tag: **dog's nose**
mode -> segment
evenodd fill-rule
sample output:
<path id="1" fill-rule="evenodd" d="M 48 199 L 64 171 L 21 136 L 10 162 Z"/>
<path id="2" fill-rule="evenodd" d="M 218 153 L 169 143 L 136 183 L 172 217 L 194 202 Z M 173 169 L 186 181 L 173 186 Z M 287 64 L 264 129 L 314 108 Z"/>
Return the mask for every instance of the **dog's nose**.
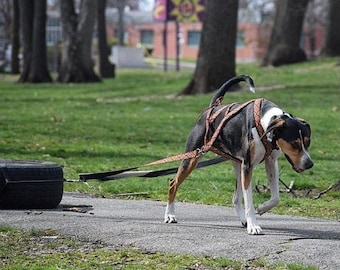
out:
<path id="1" fill-rule="evenodd" d="M 310 159 L 308 159 L 305 164 L 305 168 L 306 170 L 312 168 L 314 165 L 313 161 Z"/>

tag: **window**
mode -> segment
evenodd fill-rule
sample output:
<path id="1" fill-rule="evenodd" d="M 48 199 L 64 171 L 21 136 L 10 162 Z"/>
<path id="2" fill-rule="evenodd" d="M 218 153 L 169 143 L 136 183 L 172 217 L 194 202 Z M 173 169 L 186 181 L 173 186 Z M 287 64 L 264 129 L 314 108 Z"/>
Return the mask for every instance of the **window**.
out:
<path id="1" fill-rule="evenodd" d="M 153 45 L 153 41 L 154 35 L 153 30 L 141 30 L 140 33 L 140 43 L 144 45 L 152 46 Z"/>
<path id="2" fill-rule="evenodd" d="M 187 45 L 189 46 L 193 46 L 197 47 L 199 44 L 200 43 L 201 31 L 188 31 Z"/>
<path id="3" fill-rule="evenodd" d="M 236 47 L 238 48 L 243 47 L 245 46 L 244 37 L 244 31 L 240 30 L 237 31 Z"/>

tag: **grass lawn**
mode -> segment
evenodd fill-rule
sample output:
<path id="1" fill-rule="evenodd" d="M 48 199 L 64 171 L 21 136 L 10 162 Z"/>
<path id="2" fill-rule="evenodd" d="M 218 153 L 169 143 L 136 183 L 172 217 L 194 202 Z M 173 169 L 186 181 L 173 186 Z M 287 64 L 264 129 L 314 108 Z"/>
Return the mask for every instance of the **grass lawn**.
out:
<path id="1" fill-rule="evenodd" d="M 16 77 L 0 74 L 0 92 L 2 103 L 0 107 L 0 158 L 5 159 L 45 160 L 63 165 L 66 179 L 78 179 L 78 173 L 98 172 L 140 165 L 168 156 L 183 152 L 186 137 L 199 114 L 209 104 L 212 94 L 192 96 L 176 96 L 188 82 L 192 75 L 189 71 L 177 73 L 152 70 L 117 70 L 117 78 L 94 84 L 15 84 Z M 309 150 L 316 166 L 302 174 L 295 173 L 283 157 L 279 164 L 282 180 L 287 184 L 293 181 L 297 199 L 284 191 L 281 195 L 281 202 L 273 209 L 273 213 L 321 217 L 336 220 L 340 220 L 340 191 L 331 190 L 318 199 L 313 198 L 319 193 L 340 180 L 340 73 L 336 58 L 276 68 L 259 68 L 255 65 L 238 65 L 237 74 L 248 74 L 252 76 L 258 89 L 256 95 L 246 91 L 226 94 L 225 103 L 242 102 L 252 98 L 261 97 L 271 100 L 287 111 L 308 121 L 312 128 L 312 144 Z M 181 187 L 176 200 L 230 206 L 234 187 L 234 175 L 231 164 L 225 163 L 194 171 Z M 147 193 L 149 199 L 166 201 L 169 176 L 150 179 L 132 178 L 119 181 L 78 183 L 65 183 L 65 190 L 84 192 L 106 197 L 114 197 L 124 193 Z M 263 166 L 258 166 L 254 173 L 254 181 L 261 192 L 254 192 L 254 200 L 257 205 L 269 197 L 269 192 L 262 188 L 267 185 Z M 177 166 L 177 162 L 156 167 L 163 168 Z M 5 230 L 0 236 L 9 235 L 11 231 Z M 145 197 L 131 196 L 128 198 L 141 199 Z"/>
<path id="2" fill-rule="evenodd" d="M 208 104 L 212 95 L 176 96 L 192 76 L 192 72 L 166 72 L 151 70 L 118 70 L 117 78 L 94 84 L 22 84 L 14 83 L 15 77 L 4 76 L 0 84 L 2 104 L 0 108 L 0 156 L 5 159 L 49 160 L 64 166 L 64 171 L 66 179 L 78 179 L 78 173 L 98 172 L 140 165 L 171 155 L 183 153 L 186 137 L 200 113 Z M 246 91 L 226 94 L 225 103 L 242 102 L 252 98 L 263 97 L 276 103 L 287 111 L 308 121 L 312 128 L 312 143 L 310 152 L 315 164 L 314 168 L 301 174 L 295 173 L 283 157 L 280 162 L 281 179 L 288 184 L 295 180 L 294 188 L 300 190 L 299 195 L 310 194 L 314 195 L 340 180 L 340 124 L 340 72 L 335 59 L 319 61 L 277 68 L 259 68 L 255 65 L 238 65 L 237 74 L 245 73 L 252 76 L 258 89 L 256 95 Z M 230 205 L 234 186 L 234 176 L 231 164 L 224 163 L 196 171 L 184 182 L 178 193 L 178 200 L 209 204 Z M 79 191 L 109 197 L 124 193 L 148 193 L 148 197 L 155 200 L 166 200 L 168 180 L 171 176 L 148 179 L 133 178 L 119 181 L 78 183 L 65 183 L 66 191 Z M 311 196 L 302 196 L 295 198 L 290 194 L 282 194 L 282 201 L 272 212 L 297 215 L 314 216 L 336 219 L 340 219 L 340 192 L 331 191 L 316 200 Z M 254 172 L 254 181 L 260 187 L 267 184 L 263 166 L 259 166 Z M 255 192 L 256 205 L 269 197 L 269 192 Z M 176 163 L 163 165 L 162 168 L 177 166 Z"/>

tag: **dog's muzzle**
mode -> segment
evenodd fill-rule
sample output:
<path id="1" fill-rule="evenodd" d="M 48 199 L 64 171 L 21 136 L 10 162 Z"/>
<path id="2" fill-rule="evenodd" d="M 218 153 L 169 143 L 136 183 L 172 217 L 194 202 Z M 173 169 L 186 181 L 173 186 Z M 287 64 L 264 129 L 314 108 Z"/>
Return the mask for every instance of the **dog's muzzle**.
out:
<path id="1" fill-rule="evenodd" d="M 294 171 L 298 173 L 302 173 L 302 172 L 311 168 L 315 165 L 314 164 L 308 153 L 304 153 L 306 154 L 301 158 L 300 163 L 299 165 L 294 164 L 291 159 L 290 159 L 288 155 L 285 155 L 286 159 L 288 160 L 292 167 Z"/>

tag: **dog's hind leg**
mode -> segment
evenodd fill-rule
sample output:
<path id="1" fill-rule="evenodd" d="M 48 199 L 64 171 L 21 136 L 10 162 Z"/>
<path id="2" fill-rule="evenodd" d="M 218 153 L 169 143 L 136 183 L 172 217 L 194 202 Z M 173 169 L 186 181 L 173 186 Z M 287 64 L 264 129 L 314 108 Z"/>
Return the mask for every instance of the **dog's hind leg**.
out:
<path id="1" fill-rule="evenodd" d="M 237 162 L 233 162 L 234 169 L 236 177 L 236 184 L 233 199 L 233 204 L 243 227 L 247 227 L 247 221 L 246 223 L 245 212 L 242 203 L 242 191 L 241 172 L 241 164 Z"/>
<path id="2" fill-rule="evenodd" d="M 168 195 L 168 201 L 165 213 L 165 217 L 164 222 L 167 223 L 177 223 L 177 220 L 175 216 L 175 199 L 176 193 L 178 189 L 181 184 L 195 168 L 200 157 L 196 157 L 198 158 L 187 159 L 183 161 L 179 167 L 176 175 L 175 178 L 170 181 Z"/>
<path id="3" fill-rule="evenodd" d="M 267 201 L 258 206 L 257 211 L 257 213 L 261 215 L 273 208 L 274 206 L 278 204 L 279 200 L 279 174 L 277 158 L 272 158 L 274 157 L 270 156 L 265 160 L 265 165 L 267 176 L 269 183 L 271 195 L 271 198 Z"/>

